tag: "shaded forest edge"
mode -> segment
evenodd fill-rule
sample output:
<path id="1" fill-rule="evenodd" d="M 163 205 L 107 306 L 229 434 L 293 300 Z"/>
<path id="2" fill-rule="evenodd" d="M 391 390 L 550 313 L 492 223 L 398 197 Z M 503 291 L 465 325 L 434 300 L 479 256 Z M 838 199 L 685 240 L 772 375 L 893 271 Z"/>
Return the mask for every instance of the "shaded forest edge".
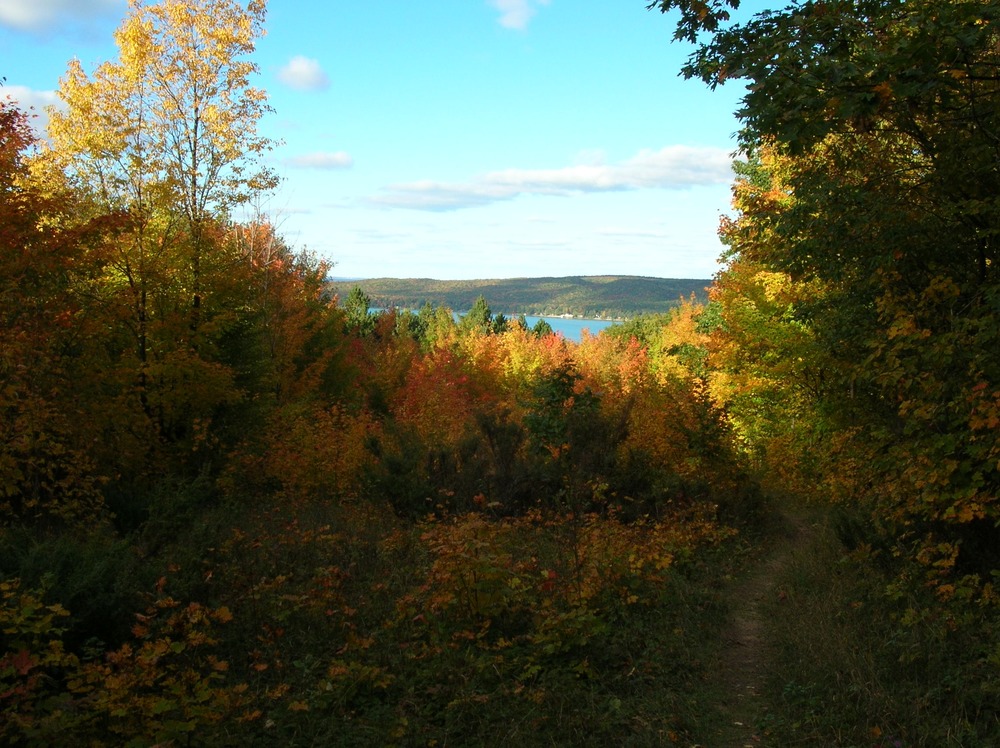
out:
<path id="1" fill-rule="evenodd" d="M 331 285 L 340 298 L 345 298 L 354 287 L 360 287 L 377 307 L 417 310 L 429 303 L 433 306 L 444 306 L 458 312 L 469 311 L 479 296 L 485 297 L 492 308 L 507 315 L 550 316 L 570 315 L 590 319 L 622 319 L 644 314 L 662 314 L 677 306 L 680 300 L 693 298 L 703 303 L 707 300 L 707 289 L 712 281 L 695 279 L 670 279 L 634 276 L 568 276 L 506 279 L 452 280 L 380 278 L 376 279 L 350 280 L 335 279 Z"/>

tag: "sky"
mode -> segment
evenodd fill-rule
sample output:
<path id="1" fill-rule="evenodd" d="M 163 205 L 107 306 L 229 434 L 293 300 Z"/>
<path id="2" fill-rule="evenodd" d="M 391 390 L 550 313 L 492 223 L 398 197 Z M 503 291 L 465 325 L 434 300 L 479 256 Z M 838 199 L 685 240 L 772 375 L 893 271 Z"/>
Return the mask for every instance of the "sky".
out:
<path id="1" fill-rule="evenodd" d="M 333 275 L 344 278 L 411 277 L 455 279 L 585 275 L 633 275 L 674 278 L 710 278 L 720 269 L 719 217 L 729 212 L 738 101 L 742 91 L 737 86 L 709 87 L 678 75 L 692 47 L 672 41 L 674 17 L 646 9 L 647 0 L 427 0 L 420 2 L 357 0 L 269 0 L 266 29 L 253 58 L 274 111 L 261 124 L 261 133 L 281 142 L 268 156 L 283 182 L 263 205 L 291 247 L 306 249 L 333 263 Z M 103 61 L 118 59 L 112 35 L 127 11 L 126 0 L 0 0 L 0 91 L 37 110 L 58 102 L 55 91 L 70 59 L 77 57 L 89 74 Z"/>

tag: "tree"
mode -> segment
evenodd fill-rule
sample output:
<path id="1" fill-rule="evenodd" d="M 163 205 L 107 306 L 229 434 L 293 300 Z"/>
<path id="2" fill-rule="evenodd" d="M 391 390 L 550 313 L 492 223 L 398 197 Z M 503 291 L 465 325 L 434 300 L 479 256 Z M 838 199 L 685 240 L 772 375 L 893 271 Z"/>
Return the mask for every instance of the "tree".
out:
<path id="1" fill-rule="evenodd" d="M 427 327 L 426 320 L 417 313 L 410 310 L 398 310 L 394 310 L 395 322 L 394 335 L 411 339 L 419 344 L 424 339 L 427 333 Z"/>
<path id="2" fill-rule="evenodd" d="M 356 333 L 362 336 L 369 335 L 374 331 L 375 319 L 370 311 L 371 305 L 371 299 L 360 287 L 355 286 L 349 294 L 344 304 L 344 309 L 348 324 Z"/>
<path id="3" fill-rule="evenodd" d="M 490 329 L 495 334 L 502 334 L 508 329 L 511 324 L 511 320 L 501 313 L 499 313 L 493 317 Z"/>
<path id="4" fill-rule="evenodd" d="M 424 330 L 421 341 L 424 349 L 432 349 L 437 346 L 443 346 L 448 344 L 455 338 L 458 328 L 454 314 L 450 308 L 444 306 L 434 307 L 427 301 L 421 308 L 418 315 Z"/>
<path id="5" fill-rule="evenodd" d="M 534 326 L 532 327 L 532 331 L 536 337 L 544 337 L 553 334 L 553 329 L 550 323 L 549 323 L 544 319 L 538 319 Z"/>
<path id="6" fill-rule="evenodd" d="M 58 91 L 67 111 L 52 108 L 49 129 L 53 151 L 72 173 L 88 187 L 103 211 L 125 211 L 133 221 L 132 243 L 121 263 L 137 290 L 140 322 L 146 322 L 149 266 L 173 241 L 184 244 L 192 330 L 199 325 L 203 293 L 202 264 L 209 240 L 207 232 L 210 221 L 226 217 L 231 208 L 276 185 L 275 174 L 260 162 L 273 143 L 257 133 L 257 123 L 268 110 L 265 92 L 250 85 L 258 66 L 248 59 L 263 32 L 264 0 L 252 0 L 245 9 L 234 0 L 165 0 L 156 4 L 130 0 L 130 13 L 115 34 L 120 60 L 102 64 L 89 79 L 78 60 L 72 61 Z"/>
<path id="7" fill-rule="evenodd" d="M 230 210 L 276 184 L 274 174 L 260 162 L 272 143 L 257 133 L 257 123 L 268 110 L 265 93 L 250 83 L 258 67 L 248 59 L 263 32 L 264 2 L 254 0 L 245 8 L 233 0 L 165 0 L 156 4 L 131 0 L 127 17 L 115 34 L 120 59 L 100 65 L 89 78 L 78 61 L 71 62 L 58 90 L 66 109 L 50 111 L 50 146 L 43 163 L 59 166 L 87 192 L 91 216 L 116 216 L 118 234 L 108 243 L 106 272 L 90 293 L 92 304 L 106 316 L 110 332 L 105 341 L 121 379 L 116 385 L 137 394 L 138 403 L 158 435 L 172 442 L 189 437 L 195 424 L 210 419 L 215 409 L 238 398 L 233 389 L 232 373 L 217 360 L 217 342 L 236 318 L 233 307 L 225 308 L 238 277 L 247 270 L 234 243 L 226 241 Z"/>
<path id="8" fill-rule="evenodd" d="M 665 0 L 652 4 L 664 11 L 677 8 L 682 12 L 677 35 L 694 40 L 694 31 L 714 32 L 684 67 L 686 77 L 699 77 L 713 87 L 736 77 L 750 82 L 739 115 L 745 125 L 740 138 L 751 149 L 768 138 L 801 155 L 831 135 L 899 143 L 913 189 L 933 194 L 936 214 L 966 235 L 953 246 L 980 280 L 997 271 L 997 229 L 1000 213 L 989 201 L 1000 185 L 1000 176 L 994 166 L 1000 153 L 1000 110 L 998 56 L 995 44 L 1000 8 L 995 3 L 954 0 L 917 0 L 903 4 L 881 0 L 857 0 L 796 3 L 779 12 L 763 12 L 745 24 L 720 29 L 738 0 Z"/>
<path id="9" fill-rule="evenodd" d="M 737 188 L 741 214 L 723 230 L 730 247 L 726 285 L 752 293 L 761 286 L 748 279 L 779 278 L 793 293 L 778 327 L 770 310 L 767 328 L 793 342 L 803 362 L 784 364 L 786 378 L 810 373 L 817 383 L 810 416 L 843 448 L 838 480 L 848 475 L 847 464 L 866 467 L 845 493 L 874 507 L 875 520 L 898 557 L 919 561 L 940 595 L 995 600 L 989 579 L 1000 567 L 998 441 L 987 431 L 999 422 L 1000 366 L 995 318 L 1000 291 L 1000 204 L 1000 137 L 1000 5 L 962 0 L 832 0 L 794 3 L 783 10 L 762 12 L 744 24 L 724 26 L 737 0 L 663 0 L 654 6 L 682 11 L 676 36 L 694 41 L 700 32 L 709 32 L 683 71 L 714 86 L 739 77 L 749 83 L 739 114 L 744 126 L 740 136 L 754 172 Z M 728 320 L 738 320 L 731 296 Z M 811 286 L 821 292 L 803 296 L 800 290 Z"/>
<path id="10" fill-rule="evenodd" d="M 463 333 L 467 334 L 473 332 L 481 334 L 489 334 L 493 329 L 493 317 L 492 312 L 484 296 L 480 295 L 475 301 L 471 309 L 461 318 L 460 329 Z"/>
<path id="11" fill-rule="evenodd" d="M 88 387 L 76 377 L 87 370 L 78 364 L 81 342 L 86 336 L 71 283 L 75 275 L 87 275 L 74 255 L 78 242 L 88 241 L 87 231 L 62 231 L 60 216 L 74 211 L 71 193 L 64 191 L 45 191 L 32 181 L 27 156 L 35 140 L 26 114 L 8 101 L 0 99 L 0 510 L 6 523 L 64 523 L 95 528 L 102 506 L 91 459 L 81 445 L 93 436 L 81 433 L 88 418 L 78 396 Z"/>
<path id="12" fill-rule="evenodd" d="M 233 225 L 228 234 L 229 251 L 239 259 L 238 266 L 232 269 L 240 285 L 227 300 L 228 306 L 239 310 L 237 322 L 228 326 L 219 346 L 226 362 L 236 370 L 241 388 L 249 391 L 253 401 L 259 404 L 272 401 L 280 406 L 323 392 L 328 394 L 339 385 L 333 367 L 339 357 L 344 325 L 344 312 L 336 308 L 328 287 L 329 265 L 307 251 L 294 252 L 264 217 L 255 221 Z"/>

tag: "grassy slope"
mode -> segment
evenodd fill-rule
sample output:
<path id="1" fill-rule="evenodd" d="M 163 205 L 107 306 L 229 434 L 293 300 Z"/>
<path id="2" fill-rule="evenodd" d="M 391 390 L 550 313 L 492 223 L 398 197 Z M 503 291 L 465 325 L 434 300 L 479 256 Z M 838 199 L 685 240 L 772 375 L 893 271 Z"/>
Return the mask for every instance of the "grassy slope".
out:
<path id="1" fill-rule="evenodd" d="M 644 313 L 662 313 L 674 306 L 681 297 L 688 298 L 693 293 L 701 302 L 706 299 L 706 288 L 711 282 L 705 279 L 669 279 L 629 276 L 572 276 L 492 280 L 450 280 L 381 278 L 356 281 L 335 281 L 336 292 L 343 298 L 357 285 L 371 297 L 375 306 L 417 309 L 428 302 L 436 306 L 446 306 L 456 311 L 467 311 L 479 295 L 484 296 L 494 312 L 508 314 L 558 315 L 567 314 L 589 318 L 610 317 L 629 317 Z"/>

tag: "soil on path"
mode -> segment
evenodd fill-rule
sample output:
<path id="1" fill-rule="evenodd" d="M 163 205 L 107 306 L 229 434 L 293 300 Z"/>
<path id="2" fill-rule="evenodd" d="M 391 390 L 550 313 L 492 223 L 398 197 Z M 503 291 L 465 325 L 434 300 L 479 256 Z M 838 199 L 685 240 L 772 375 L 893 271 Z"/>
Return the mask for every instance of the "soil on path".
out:
<path id="1" fill-rule="evenodd" d="M 725 593 L 731 612 L 731 621 L 724 631 L 719 659 L 709 674 L 713 692 L 718 694 L 718 721 L 712 734 L 706 738 L 705 748 L 762 748 L 767 743 L 758 730 L 769 709 L 763 693 L 771 662 L 771 650 L 765 623 L 768 606 L 781 599 L 780 580 L 785 569 L 796 555 L 802 552 L 815 538 L 814 528 L 804 516 L 785 514 L 780 519 L 782 528 L 769 550 L 756 564 L 732 583 Z"/>

